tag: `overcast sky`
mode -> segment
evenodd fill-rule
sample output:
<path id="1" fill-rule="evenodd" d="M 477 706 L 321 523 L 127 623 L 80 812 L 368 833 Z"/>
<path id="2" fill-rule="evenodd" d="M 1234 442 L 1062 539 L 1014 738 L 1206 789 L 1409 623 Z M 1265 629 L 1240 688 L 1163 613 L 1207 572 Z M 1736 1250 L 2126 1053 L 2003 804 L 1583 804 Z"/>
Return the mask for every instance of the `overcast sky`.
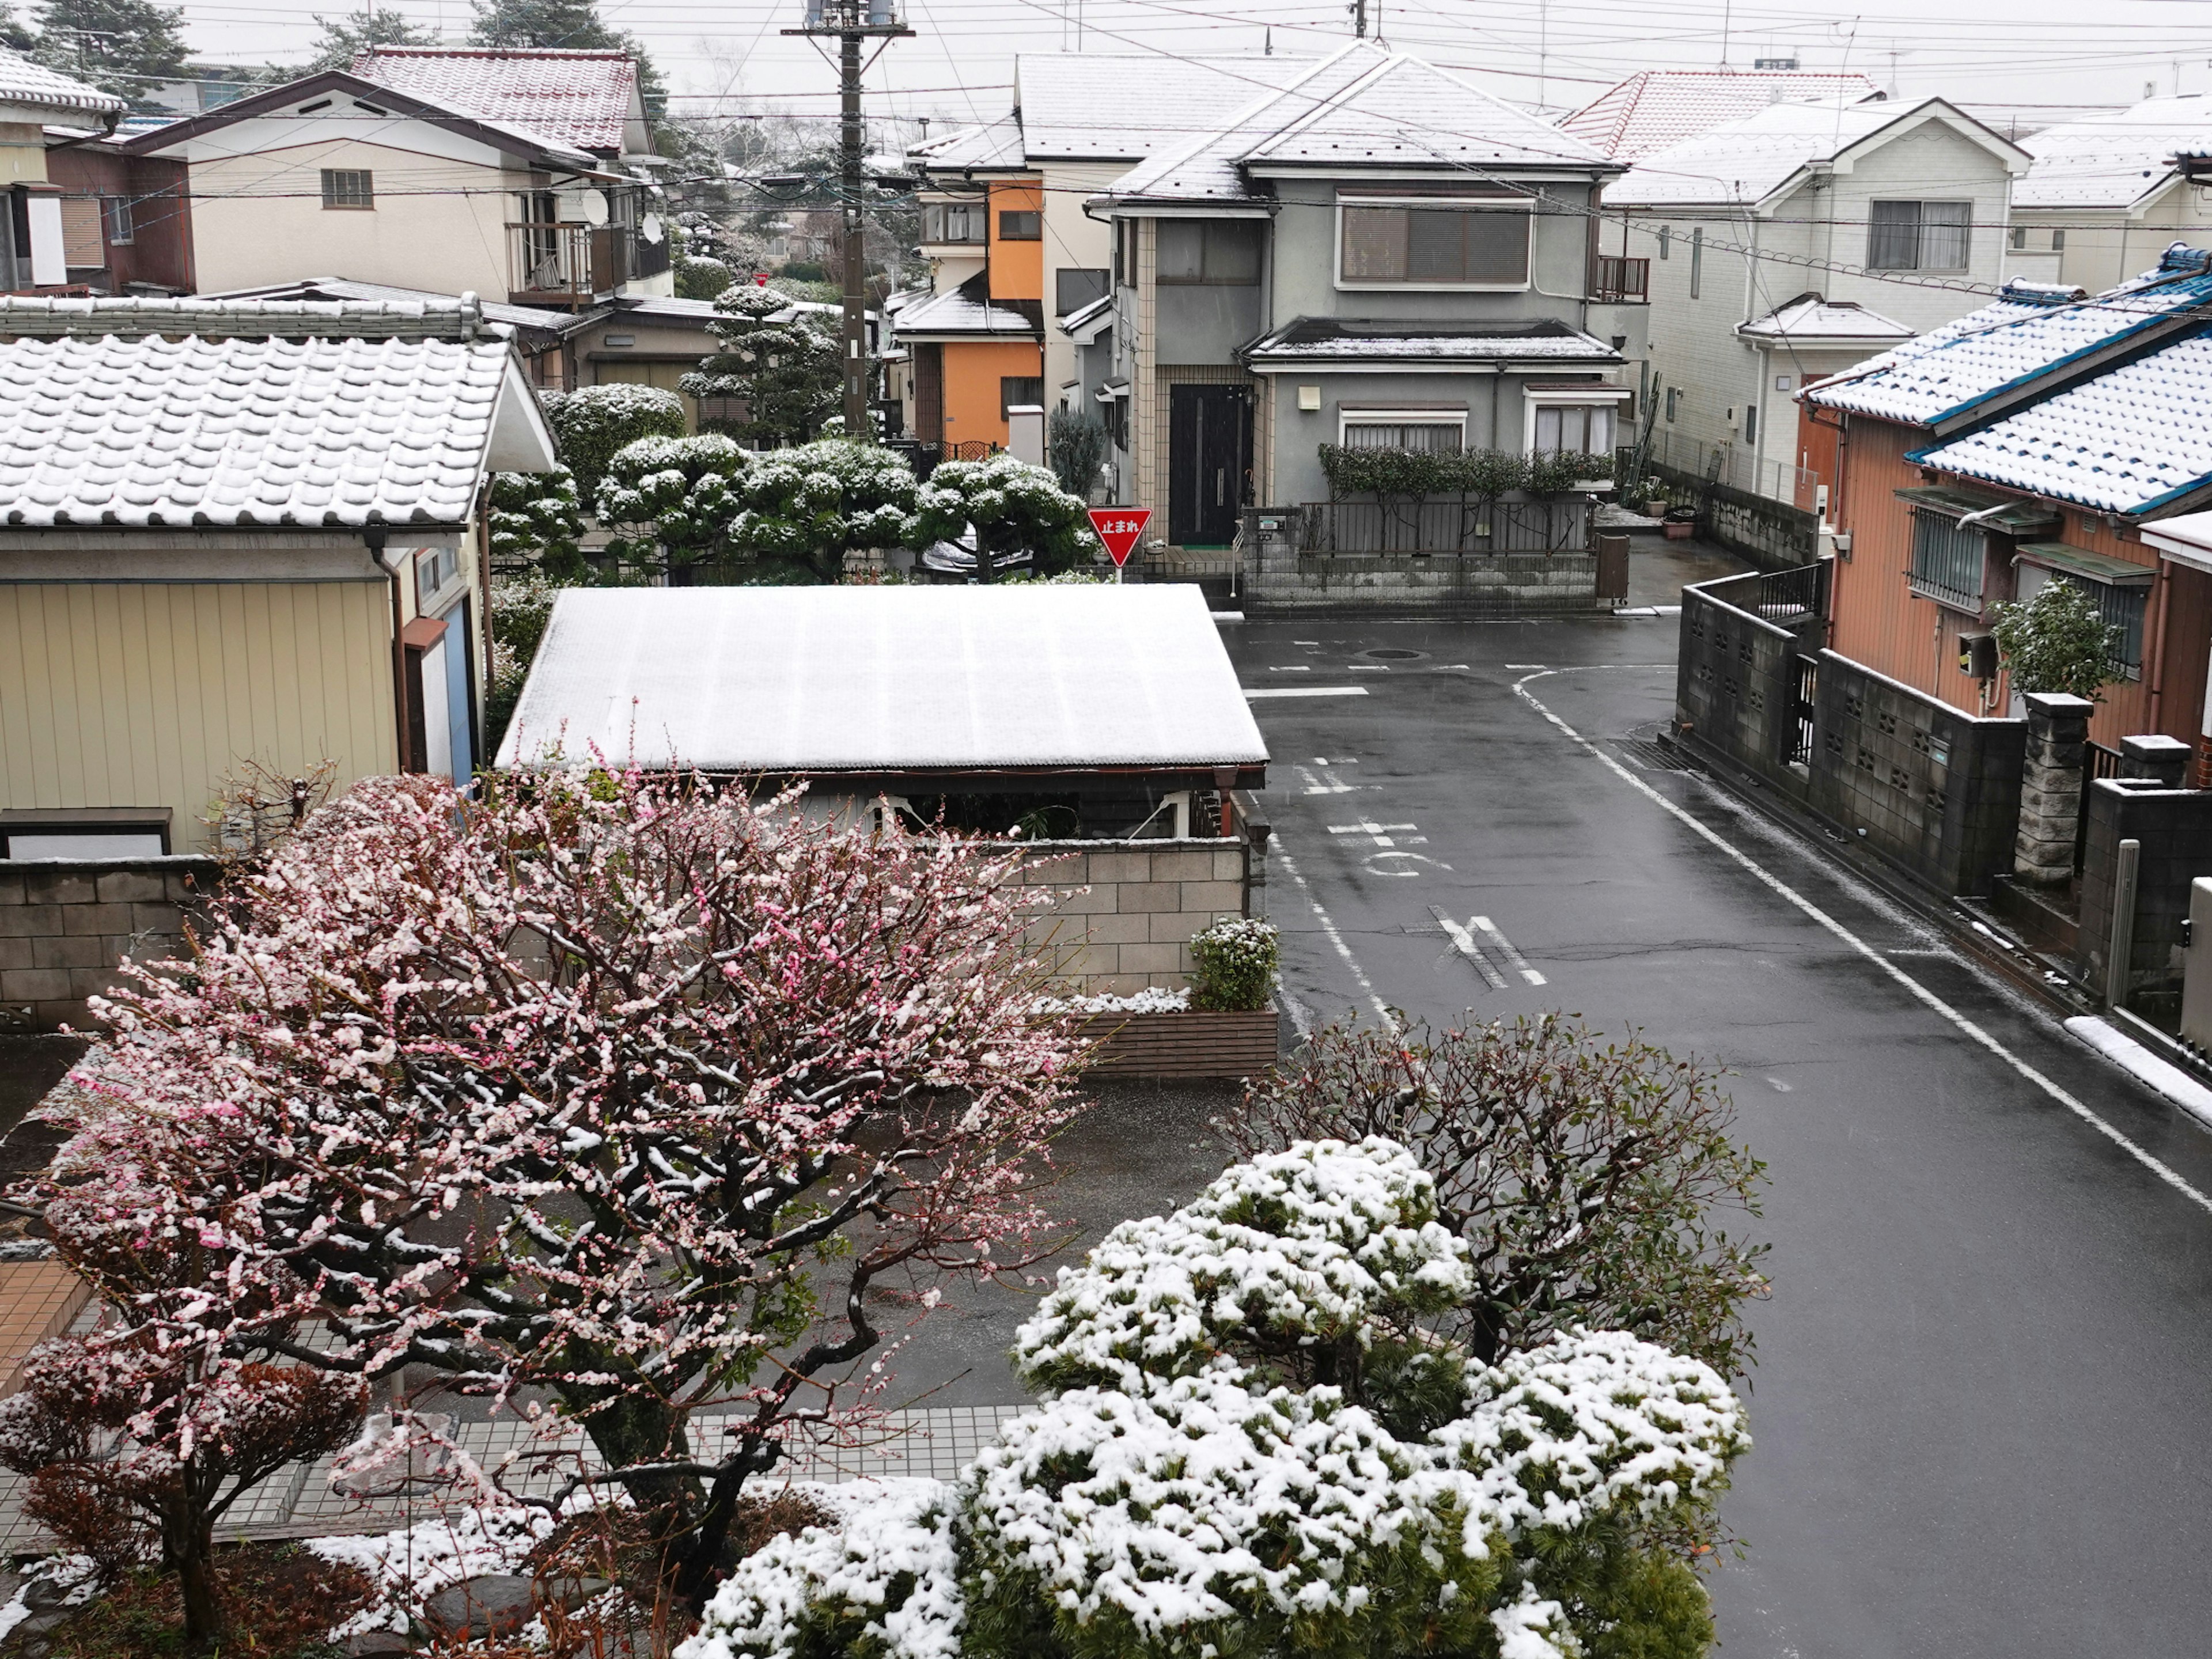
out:
<path id="1" fill-rule="evenodd" d="M 1371 0 L 1370 29 L 1401 48 L 1462 69 L 1498 95 L 1573 107 L 1643 67 L 1752 66 L 1754 58 L 1796 57 L 1804 70 L 1857 70 L 1905 94 L 2017 107 L 2020 120 L 2060 118 L 2078 106 L 2124 104 L 2156 91 L 2212 94 L 2212 2 L 2194 0 L 1978 0 L 1938 10 L 1893 0 L 1838 20 L 1834 4 L 1812 0 L 1650 3 L 1649 0 Z M 916 37 L 892 44 L 871 74 L 872 112 L 968 119 L 1005 112 L 1016 52 L 1057 51 L 1082 42 L 1090 52 L 1218 53 L 1324 52 L 1352 33 L 1343 0 L 1206 4 L 1176 0 L 904 0 Z M 805 41 L 776 33 L 799 21 L 799 0 L 610 0 L 601 15 L 644 40 L 690 112 L 781 112 L 820 116 L 834 109 L 834 71 Z M 298 61 L 317 33 L 306 9 L 278 0 L 195 0 L 183 8 L 195 54 L 214 61 Z M 469 0 L 387 0 L 457 40 L 469 27 Z"/>

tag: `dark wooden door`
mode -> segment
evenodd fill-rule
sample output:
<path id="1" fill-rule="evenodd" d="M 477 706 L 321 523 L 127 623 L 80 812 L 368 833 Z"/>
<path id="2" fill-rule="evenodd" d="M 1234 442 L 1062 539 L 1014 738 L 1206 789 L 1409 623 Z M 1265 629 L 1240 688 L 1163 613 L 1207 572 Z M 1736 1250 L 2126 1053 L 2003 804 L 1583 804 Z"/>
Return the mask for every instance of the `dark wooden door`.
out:
<path id="1" fill-rule="evenodd" d="M 1243 386 L 1177 385 L 1170 387 L 1169 540 L 1179 546 L 1227 546 L 1236 535 L 1239 510 L 1246 501 L 1252 454 L 1252 410 L 1250 388 Z"/>

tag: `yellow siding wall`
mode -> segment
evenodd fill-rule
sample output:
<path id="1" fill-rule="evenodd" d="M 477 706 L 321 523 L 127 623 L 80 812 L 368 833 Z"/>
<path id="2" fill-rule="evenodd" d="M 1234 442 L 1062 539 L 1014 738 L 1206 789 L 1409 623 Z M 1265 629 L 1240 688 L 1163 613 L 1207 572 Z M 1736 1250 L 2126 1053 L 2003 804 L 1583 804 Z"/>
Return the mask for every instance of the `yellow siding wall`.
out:
<path id="1" fill-rule="evenodd" d="M 248 758 L 289 774 L 333 758 L 339 785 L 396 769 L 389 589 L 382 581 L 252 584 L 0 584 L 0 807 L 170 807 L 173 851 L 198 851 L 206 833 L 198 820 L 222 779 Z"/>

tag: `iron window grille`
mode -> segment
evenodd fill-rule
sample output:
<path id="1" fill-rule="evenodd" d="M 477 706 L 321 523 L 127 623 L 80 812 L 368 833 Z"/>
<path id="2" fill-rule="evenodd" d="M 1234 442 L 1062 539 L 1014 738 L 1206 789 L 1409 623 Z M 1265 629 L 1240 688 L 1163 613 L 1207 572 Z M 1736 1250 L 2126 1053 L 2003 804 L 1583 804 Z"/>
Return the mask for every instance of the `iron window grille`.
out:
<path id="1" fill-rule="evenodd" d="M 1978 614 L 1982 607 L 1987 538 L 1984 532 L 1970 527 L 1962 528 L 1953 518 L 1919 509 L 1914 513 L 1911 584 L 1914 591 L 1959 609 Z"/>
<path id="2" fill-rule="evenodd" d="M 321 175 L 322 205 L 326 210 L 371 210 L 374 206 L 373 173 L 368 170 L 346 170 L 322 169 Z"/>

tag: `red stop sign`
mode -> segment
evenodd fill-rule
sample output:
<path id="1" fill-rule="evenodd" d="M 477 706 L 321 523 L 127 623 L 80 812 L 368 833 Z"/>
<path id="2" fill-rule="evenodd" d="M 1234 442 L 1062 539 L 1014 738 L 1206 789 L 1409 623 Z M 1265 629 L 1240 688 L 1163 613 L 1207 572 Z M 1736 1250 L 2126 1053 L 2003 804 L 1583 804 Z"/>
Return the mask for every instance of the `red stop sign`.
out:
<path id="1" fill-rule="evenodd" d="M 1152 514 L 1150 508 L 1111 507 L 1091 509 L 1089 514 L 1094 527 L 1117 567 L 1124 565 Z"/>

